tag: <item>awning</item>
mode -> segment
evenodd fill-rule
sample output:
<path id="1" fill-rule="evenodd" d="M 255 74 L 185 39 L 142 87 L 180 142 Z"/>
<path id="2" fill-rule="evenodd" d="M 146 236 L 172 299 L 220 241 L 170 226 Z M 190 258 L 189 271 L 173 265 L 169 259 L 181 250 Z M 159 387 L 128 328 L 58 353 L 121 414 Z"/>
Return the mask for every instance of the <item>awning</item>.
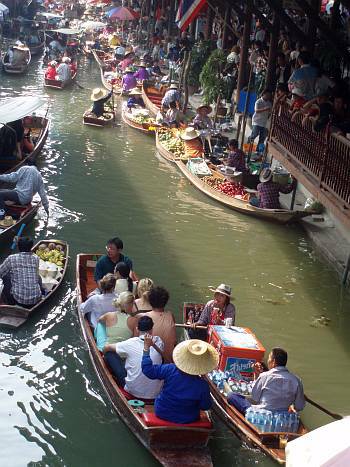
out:
<path id="1" fill-rule="evenodd" d="M 42 16 L 48 19 L 52 19 L 55 18 L 59 19 L 63 19 L 63 16 L 58 14 L 46 12 L 41 12 L 37 13 L 37 16 Z"/>
<path id="2" fill-rule="evenodd" d="M 81 32 L 80 31 L 79 29 L 63 28 L 61 28 L 57 29 L 51 30 L 51 32 L 57 33 L 65 35 L 77 35 Z"/>
<path id="3" fill-rule="evenodd" d="M 21 97 L 16 97 L 0 102 L 0 125 L 3 124 L 18 120 L 32 114 L 35 110 L 42 106 L 46 102 L 38 97 L 26 96 L 19 96 Z"/>
<path id="4" fill-rule="evenodd" d="M 310 432 L 294 440 L 287 443 L 286 450 L 286 467 L 310 467 L 314 466 L 323 467 L 348 467 L 350 464 L 350 417 L 346 417 L 341 420 L 334 422 L 328 424 Z"/>
<path id="5" fill-rule="evenodd" d="M 9 8 L 5 5 L 1 3 L 0 4 L 0 12 L 3 13 L 7 13 L 9 12 Z"/>

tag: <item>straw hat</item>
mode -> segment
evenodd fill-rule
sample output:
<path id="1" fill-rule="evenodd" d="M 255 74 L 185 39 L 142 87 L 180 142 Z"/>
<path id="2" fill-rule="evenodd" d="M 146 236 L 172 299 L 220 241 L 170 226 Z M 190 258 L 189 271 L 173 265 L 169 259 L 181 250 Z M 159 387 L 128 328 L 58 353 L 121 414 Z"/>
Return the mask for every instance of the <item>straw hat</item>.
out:
<path id="1" fill-rule="evenodd" d="M 91 100 L 93 101 L 97 101 L 101 99 L 107 95 L 107 91 L 103 90 L 100 88 L 94 88 L 90 97 Z"/>
<path id="2" fill-rule="evenodd" d="M 196 339 L 191 339 L 180 343 L 174 348 L 173 355 L 173 360 L 178 369 L 190 375 L 204 375 L 216 368 L 219 362 L 219 354 L 213 346 L 204 341 Z"/>
<path id="3" fill-rule="evenodd" d="M 196 130 L 192 127 L 187 127 L 184 131 L 180 136 L 182 140 L 191 140 L 197 138 L 200 134 L 200 132 Z"/>
<path id="4" fill-rule="evenodd" d="M 173 83 L 172 83 L 169 88 L 170 89 L 178 89 L 178 88 L 177 84 Z"/>
<path id="5" fill-rule="evenodd" d="M 272 171 L 268 168 L 266 168 L 262 170 L 259 176 L 259 179 L 261 183 L 265 183 L 271 180 L 273 176 L 273 175 Z"/>
<path id="6" fill-rule="evenodd" d="M 202 109 L 206 109 L 208 115 L 209 114 L 212 112 L 212 107 L 208 105 L 202 105 L 200 106 L 196 109 L 196 112 L 198 112 Z"/>
<path id="7" fill-rule="evenodd" d="M 141 61 L 138 65 L 138 67 L 146 67 L 147 66 L 145 62 L 142 60 Z"/>
<path id="8" fill-rule="evenodd" d="M 25 44 L 17 44 L 12 47 L 15 49 L 24 50 L 28 50 L 28 49 Z"/>
<path id="9" fill-rule="evenodd" d="M 135 88 L 133 88 L 129 93 L 129 95 L 142 95 L 142 92 L 139 90 Z"/>
<path id="10" fill-rule="evenodd" d="M 134 73 L 134 71 L 129 67 L 127 67 L 124 71 L 124 73 Z"/>
<path id="11" fill-rule="evenodd" d="M 3 227 L 8 227 L 12 226 L 15 222 L 15 220 L 11 217 L 13 216 L 5 216 L 4 219 L 0 220 L 0 226 Z"/>
<path id="12" fill-rule="evenodd" d="M 209 287 L 210 290 L 215 293 L 219 293 L 225 295 L 229 297 L 231 297 L 232 290 L 230 286 L 225 284 L 220 284 L 218 287 L 214 288 L 210 286 Z"/>

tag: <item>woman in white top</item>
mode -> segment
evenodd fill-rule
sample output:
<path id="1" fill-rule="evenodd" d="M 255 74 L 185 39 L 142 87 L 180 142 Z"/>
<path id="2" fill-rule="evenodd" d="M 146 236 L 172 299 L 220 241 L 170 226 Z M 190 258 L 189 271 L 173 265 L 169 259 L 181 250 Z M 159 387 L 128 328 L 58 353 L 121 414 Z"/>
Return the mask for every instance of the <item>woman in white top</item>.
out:
<path id="1" fill-rule="evenodd" d="M 114 290 L 116 283 L 116 278 L 112 273 L 107 274 L 101 279 L 100 284 L 101 294 L 95 294 L 88 298 L 85 302 L 80 305 L 79 311 L 85 315 L 85 314 L 89 313 L 89 320 L 92 327 L 96 328 L 99 317 L 106 313 L 115 309 L 113 302 L 116 297 Z"/>
<path id="2" fill-rule="evenodd" d="M 134 296 L 136 293 L 137 283 L 132 281 L 130 277 L 130 269 L 127 264 L 123 262 L 119 262 L 115 267 L 114 272 L 116 279 L 115 289 L 115 293 L 118 295 L 124 292 L 131 292 Z"/>

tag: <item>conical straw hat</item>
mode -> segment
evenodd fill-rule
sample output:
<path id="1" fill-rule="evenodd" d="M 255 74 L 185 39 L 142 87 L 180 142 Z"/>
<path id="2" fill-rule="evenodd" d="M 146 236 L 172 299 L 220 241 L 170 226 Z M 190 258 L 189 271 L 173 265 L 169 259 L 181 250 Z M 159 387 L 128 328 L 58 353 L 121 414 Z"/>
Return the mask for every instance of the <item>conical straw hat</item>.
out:
<path id="1" fill-rule="evenodd" d="M 219 354 L 213 346 L 204 341 L 196 339 L 191 339 L 180 343 L 176 346 L 173 352 L 173 359 L 176 366 L 185 373 L 192 375 L 204 375 L 216 368 L 219 362 Z"/>

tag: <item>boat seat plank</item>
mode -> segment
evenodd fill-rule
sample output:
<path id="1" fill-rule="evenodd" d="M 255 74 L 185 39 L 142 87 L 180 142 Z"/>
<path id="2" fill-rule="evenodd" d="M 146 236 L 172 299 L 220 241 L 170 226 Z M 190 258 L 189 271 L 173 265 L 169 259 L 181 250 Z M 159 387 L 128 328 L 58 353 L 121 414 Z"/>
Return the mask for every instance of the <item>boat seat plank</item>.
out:
<path id="1" fill-rule="evenodd" d="M 0 316 L 0 325 L 2 326 L 6 326 L 14 328 L 16 328 L 20 326 L 27 320 L 27 316 L 23 318 L 23 317 L 22 317 L 6 315 L 4 316 Z"/>
<path id="2" fill-rule="evenodd" d="M 200 416 L 200 420 L 192 423 L 184 424 L 180 424 L 167 421 L 159 418 L 153 413 L 144 412 L 146 413 L 142 413 L 142 418 L 147 426 L 151 427 L 168 426 L 177 426 L 190 427 L 203 428 L 212 429 L 212 423 L 205 412 L 201 412 Z"/>

